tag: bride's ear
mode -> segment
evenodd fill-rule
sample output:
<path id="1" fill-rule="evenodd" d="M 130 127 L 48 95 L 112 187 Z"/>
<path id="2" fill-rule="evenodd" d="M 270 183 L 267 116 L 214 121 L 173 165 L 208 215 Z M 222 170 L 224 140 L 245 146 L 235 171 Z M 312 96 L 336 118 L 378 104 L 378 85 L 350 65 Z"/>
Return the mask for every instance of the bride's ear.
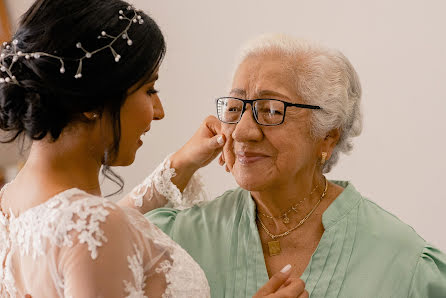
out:
<path id="1" fill-rule="evenodd" d="M 96 121 L 99 117 L 99 113 L 95 112 L 84 112 L 83 115 L 87 120 L 92 121 Z"/>

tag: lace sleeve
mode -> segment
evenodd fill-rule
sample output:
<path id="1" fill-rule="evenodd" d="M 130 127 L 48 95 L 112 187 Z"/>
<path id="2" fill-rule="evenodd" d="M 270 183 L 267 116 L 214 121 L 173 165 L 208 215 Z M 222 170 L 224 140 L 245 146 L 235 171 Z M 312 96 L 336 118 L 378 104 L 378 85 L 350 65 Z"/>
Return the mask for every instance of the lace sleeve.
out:
<path id="1" fill-rule="evenodd" d="M 175 169 L 171 168 L 170 158 L 172 155 L 171 153 L 142 183 L 137 186 L 126 196 L 118 204 L 122 206 L 128 207 L 139 210 L 143 214 L 154 209 L 166 206 L 181 210 L 209 201 L 209 197 L 205 193 L 201 177 L 197 171 L 193 176 L 182 194 L 177 186 L 170 180 L 176 175 Z"/>
<path id="2" fill-rule="evenodd" d="M 209 297 L 210 290 L 203 271 L 183 249 L 142 216 L 136 209 L 122 208 L 100 197 L 93 196 L 77 189 L 70 189 L 55 196 L 44 203 L 28 210 L 16 218 L 12 213 L 9 219 L 0 216 L 0 237 L 4 240 L 0 248 L 0 257 L 4 265 L 0 270 L 0 297 L 24 297 L 27 293 L 33 297 L 161 297 L 166 298 L 177 297 Z"/>
<path id="3" fill-rule="evenodd" d="M 141 237 L 139 231 L 135 230 L 133 226 L 126 221 L 126 217 L 120 208 L 110 210 L 105 222 L 96 228 L 96 232 L 100 229 L 101 240 L 93 244 L 97 249 L 96 253 L 92 254 L 90 247 L 81 240 L 74 242 L 72 247 L 63 248 L 60 253 L 59 265 L 62 275 L 64 293 L 64 297 L 147 297 L 148 292 L 154 297 L 160 297 L 166 293 L 167 289 L 166 273 L 162 269 L 164 264 L 171 261 L 170 254 L 167 248 L 157 245 L 150 239 Z M 73 239 L 83 239 L 74 235 Z M 88 230 L 80 233 L 88 232 Z"/>

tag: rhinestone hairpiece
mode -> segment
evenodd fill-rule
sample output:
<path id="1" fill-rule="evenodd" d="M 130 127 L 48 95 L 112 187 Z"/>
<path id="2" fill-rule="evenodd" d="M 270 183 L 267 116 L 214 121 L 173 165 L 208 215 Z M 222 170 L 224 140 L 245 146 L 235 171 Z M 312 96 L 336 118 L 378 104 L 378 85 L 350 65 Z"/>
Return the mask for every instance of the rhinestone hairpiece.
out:
<path id="1" fill-rule="evenodd" d="M 19 84 L 16 78 L 13 74 L 12 69 L 15 63 L 21 58 L 25 58 L 26 60 L 33 59 L 38 59 L 43 56 L 57 59 L 61 62 L 60 73 L 65 74 L 65 66 L 64 59 L 68 61 L 68 59 L 44 52 L 25 53 L 21 51 L 17 51 L 18 40 L 16 39 L 10 43 L 4 42 L 2 51 L 0 55 L 0 74 L 5 73 L 7 77 L 0 77 L 0 83 L 8 83 Z M 84 59 L 89 59 L 94 55 L 109 48 L 114 57 L 115 62 L 120 62 L 121 57 L 113 48 L 113 44 L 120 38 L 127 40 L 128 46 L 132 46 L 133 42 L 129 36 L 128 31 L 133 24 L 143 24 L 145 20 L 137 13 L 141 11 L 135 10 L 132 6 L 128 6 L 126 10 L 133 10 L 134 14 L 132 18 L 125 17 L 123 10 L 119 10 L 119 20 L 124 20 L 128 21 L 128 25 L 126 27 L 119 35 L 115 36 L 110 35 L 103 30 L 97 38 L 100 39 L 111 39 L 109 44 L 93 51 L 89 51 L 84 48 L 80 42 L 76 42 L 76 47 L 80 49 L 84 52 L 84 56 L 73 60 L 79 63 L 77 71 L 74 77 L 78 79 L 82 78 L 82 64 Z M 12 61 L 9 67 L 5 66 L 5 59 L 9 58 L 12 57 Z"/>

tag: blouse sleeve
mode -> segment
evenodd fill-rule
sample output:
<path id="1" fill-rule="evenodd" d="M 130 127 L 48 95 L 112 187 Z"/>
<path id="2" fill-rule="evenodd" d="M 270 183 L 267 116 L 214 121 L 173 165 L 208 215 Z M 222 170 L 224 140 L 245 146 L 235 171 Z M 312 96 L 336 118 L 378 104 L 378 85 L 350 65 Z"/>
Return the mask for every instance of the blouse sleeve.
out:
<path id="1" fill-rule="evenodd" d="M 156 225 L 159 228 L 166 234 L 172 237 L 171 233 L 177 216 L 179 212 L 181 212 L 182 211 L 176 209 L 170 208 L 159 208 L 145 214 L 144 216 L 152 223 Z"/>
<path id="2" fill-rule="evenodd" d="M 419 260 L 414 274 L 410 291 L 409 297 L 446 297 L 446 255 L 442 252 L 428 243 L 423 250 Z"/>
<path id="3" fill-rule="evenodd" d="M 209 198 L 204 190 L 204 186 L 202 182 L 201 177 L 198 172 L 194 174 L 182 193 L 174 183 L 170 180 L 176 176 L 175 169 L 171 167 L 170 154 L 142 183 L 138 185 L 117 204 L 138 210 L 143 214 L 157 208 L 166 206 L 181 210 L 209 201 Z"/>
<path id="4" fill-rule="evenodd" d="M 117 208 L 110 211 L 105 222 L 101 223 L 99 228 L 90 225 L 92 229 L 83 230 L 80 234 L 74 233 L 73 239 L 77 239 L 72 246 L 62 249 L 59 258 L 59 271 L 63 276 L 64 297 L 145 297 L 149 292 L 154 297 L 160 297 L 166 292 L 167 284 L 163 264 L 170 262 L 169 252 L 161 246 L 156 245 L 152 239 L 141 234 L 139 230 L 127 221 L 122 209 Z M 95 229 L 96 235 L 96 242 L 90 242 L 88 234 Z M 150 234 L 150 226 L 146 226 L 146 234 Z M 86 232 L 85 236 L 79 235 Z"/>

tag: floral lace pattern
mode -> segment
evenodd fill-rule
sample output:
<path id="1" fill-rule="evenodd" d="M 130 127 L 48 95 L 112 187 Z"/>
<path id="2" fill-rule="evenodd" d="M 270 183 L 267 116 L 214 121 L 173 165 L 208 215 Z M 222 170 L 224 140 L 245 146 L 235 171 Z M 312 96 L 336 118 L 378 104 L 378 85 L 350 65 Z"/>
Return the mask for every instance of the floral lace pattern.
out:
<path id="1" fill-rule="evenodd" d="M 152 174 L 145 179 L 143 183 L 134 188 L 130 195 L 132 197 L 135 207 L 139 207 L 143 206 L 143 203 L 152 200 L 155 195 L 155 191 L 169 201 L 169 207 L 181 210 L 189 208 L 195 205 L 199 205 L 210 200 L 204 190 L 204 186 L 201 180 L 201 177 L 197 171 L 193 176 L 182 194 L 176 185 L 171 182 L 171 179 L 176 176 L 175 169 L 171 168 L 171 163 L 170 158 L 173 154 L 169 154 L 165 159 L 155 170 Z"/>
<path id="2" fill-rule="evenodd" d="M 168 285 L 166 291 L 161 298 L 191 297 L 188 293 L 196 293 L 197 297 L 207 297 L 210 290 L 207 280 L 204 273 L 198 265 L 186 251 L 180 247 L 161 231 L 157 229 L 156 233 L 157 235 L 154 242 L 165 247 L 176 247 L 171 252 L 172 263 L 165 261 L 161 263 L 156 272 L 162 272 L 165 274 Z"/>
<path id="3" fill-rule="evenodd" d="M 8 232 L 6 228 L 9 224 L 9 219 L 0 212 L 0 261 L 4 262 L 4 266 L 0 266 L 0 282 L 1 280 L 0 289 L 0 293 L 3 298 L 3 293 L 9 293 L 14 298 L 16 294 L 15 283 L 12 271 L 11 258 L 11 254 L 7 254 L 11 249 L 11 242 L 9 241 L 9 237 Z M 2 194 L 0 191 L 0 198 Z"/>
<path id="4" fill-rule="evenodd" d="M 136 253 L 132 256 L 128 256 L 127 259 L 129 263 L 129 268 L 133 274 L 134 284 L 131 283 L 124 279 L 125 291 L 128 295 L 126 298 L 135 298 L 139 297 L 148 298 L 145 294 L 144 290 L 146 285 L 145 282 L 146 278 L 144 274 L 143 261 L 143 257 L 141 252 L 135 244 L 134 247 Z"/>
<path id="5" fill-rule="evenodd" d="M 17 218 L 11 215 L 10 232 L 10 238 L 12 242 L 16 243 L 19 248 L 22 255 L 27 255 L 31 253 L 34 259 L 38 256 L 44 255 L 46 251 L 44 239 L 48 239 L 52 245 L 60 246 L 73 246 L 73 239 L 68 233 L 73 230 L 77 231 L 79 243 L 87 243 L 92 259 L 96 259 L 98 255 L 97 248 L 108 240 L 99 226 L 100 222 L 105 222 L 106 218 L 109 212 L 106 208 L 114 209 L 115 207 L 112 203 L 99 197 L 90 197 L 74 201 L 70 201 L 70 196 L 80 190 L 74 189 L 70 189 L 52 198 L 43 204 L 29 210 Z"/>
<path id="6" fill-rule="evenodd" d="M 63 192 L 40 205 L 29 209 L 17 217 L 11 214 L 9 218 L 0 211 L 0 260 L 3 264 L 0 268 L 0 297 L 20 297 L 29 292 L 33 297 L 48 297 L 48 287 L 54 289 L 50 297 L 77 296 L 73 291 L 80 287 L 66 288 L 68 277 L 63 275 L 61 269 L 66 265 L 57 262 L 67 260 L 76 273 L 77 267 L 76 255 L 85 249 L 92 265 L 101 255 L 100 247 L 113 249 L 112 245 L 115 234 L 104 226 L 112 220 L 116 221 L 130 239 L 127 243 L 132 243 L 133 251 L 129 251 L 121 257 L 127 258 L 127 267 L 118 269 L 124 278 L 120 280 L 123 296 L 134 298 L 139 297 L 147 297 L 150 292 L 150 276 L 155 273 L 164 275 L 167 285 L 163 292 L 155 295 L 165 297 L 210 297 L 210 290 L 204 273 L 188 254 L 160 230 L 134 209 L 122 208 L 103 198 L 90 195 L 78 189 L 72 189 Z M 39 278 L 43 277 L 53 283 L 44 287 L 45 294 L 38 292 L 42 288 L 38 283 L 33 291 L 28 291 L 33 276 L 25 276 L 30 272 Z M 65 257 L 50 257 L 50 253 L 56 251 L 53 247 L 67 247 Z M 164 260 L 155 266 L 156 259 L 167 254 L 169 260 Z M 98 287 L 108 287 L 115 274 L 106 279 L 106 284 Z M 33 260 L 22 269 L 23 262 L 28 259 Z M 25 288 L 23 284 L 23 280 L 28 280 Z M 152 254 L 155 250 L 159 256 Z M 47 266 L 53 268 L 48 271 Z M 111 269 L 115 266 L 111 263 Z M 73 253 L 74 248 L 78 249 Z"/>
<path id="7" fill-rule="evenodd" d="M 162 297 L 165 298 L 180 297 L 210 297 L 210 289 L 205 275 L 203 271 L 200 267 L 186 251 L 165 234 L 156 226 L 147 221 L 142 217 L 132 216 L 133 213 L 139 213 L 134 210 L 126 210 L 129 214 L 128 217 L 131 221 L 132 225 L 136 227 L 144 236 L 153 239 L 153 243 L 161 247 L 167 248 L 171 260 L 165 260 L 160 263 L 154 272 L 164 274 L 168 285 L 166 290 Z M 146 228 L 148 223 L 151 229 Z"/>

